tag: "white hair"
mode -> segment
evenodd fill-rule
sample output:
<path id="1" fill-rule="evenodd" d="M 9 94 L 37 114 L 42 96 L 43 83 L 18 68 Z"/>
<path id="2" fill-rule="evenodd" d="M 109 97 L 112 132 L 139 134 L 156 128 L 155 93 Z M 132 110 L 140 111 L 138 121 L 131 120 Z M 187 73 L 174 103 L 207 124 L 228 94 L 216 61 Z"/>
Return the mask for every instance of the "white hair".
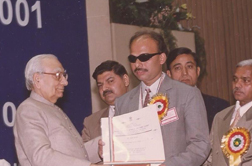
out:
<path id="1" fill-rule="evenodd" d="M 32 90 L 33 86 L 33 76 L 34 74 L 39 72 L 43 72 L 42 60 L 46 58 L 58 59 L 57 58 L 55 55 L 51 54 L 39 54 L 41 55 L 37 55 L 33 57 L 27 62 L 25 70 L 25 80 L 26 86 L 28 90 Z"/>
<path id="2" fill-rule="evenodd" d="M 248 60 L 244 60 L 240 62 L 235 66 L 237 67 L 250 66 L 252 66 L 252 59 L 246 59 Z"/>

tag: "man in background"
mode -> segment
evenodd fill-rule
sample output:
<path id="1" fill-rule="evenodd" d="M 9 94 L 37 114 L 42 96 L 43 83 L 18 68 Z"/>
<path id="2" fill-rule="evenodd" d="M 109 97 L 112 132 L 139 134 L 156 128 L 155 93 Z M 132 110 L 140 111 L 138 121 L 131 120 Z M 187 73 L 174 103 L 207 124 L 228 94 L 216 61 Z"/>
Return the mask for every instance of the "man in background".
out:
<path id="1" fill-rule="evenodd" d="M 166 65 L 167 63 L 167 75 L 173 79 L 184 83 L 193 87 L 197 85 L 198 79 L 200 75 L 200 65 L 199 60 L 195 54 L 189 49 L 184 47 L 180 47 L 173 50 L 168 54 L 167 60 Z M 208 122 L 209 126 L 209 130 L 210 130 L 212 125 L 213 119 L 217 112 L 221 111 L 229 106 L 229 103 L 225 100 L 213 96 L 207 95 L 202 93 L 207 112 Z"/>
<path id="2" fill-rule="evenodd" d="M 191 87 L 179 82 L 173 80 L 164 73 L 162 71 L 162 65 L 166 62 L 167 48 L 163 38 L 161 35 L 153 31 L 140 31 L 131 37 L 129 44 L 130 54 L 128 57 L 133 74 L 142 82 L 139 85 L 127 93 L 117 99 L 115 104 L 116 110 L 116 116 L 138 110 L 146 106 L 151 97 L 152 97 L 159 93 L 165 95 L 162 97 L 167 97 L 169 105 L 168 110 L 172 114 L 164 114 L 163 118 L 160 122 L 163 140 L 165 155 L 165 161 L 162 165 L 169 166 L 200 166 L 205 161 L 210 150 L 210 146 L 206 111 L 203 100 L 199 90 L 195 87 Z"/>
<path id="3" fill-rule="evenodd" d="M 101 98 L 101 99 L 109 106 L 99 111 L 92 114 L 84 119 L 84 128 L 82 131 L 82 137 L 84 142 L 90 141 L 91 140 L 101 135 L 101 132 L 100 121 L 102 117 L 113 117 L 114 115 L 114 109 L 115 99 L 126 93 L 129 85 L 129 77 L 126 70 L 123 65 L 122 65 L 115 61 L 107 60 L 109 61 L 102 62 L 95 70 L 92 76 L 96 81 L 98 90 Z"/>
<path id="4" fill-rule="evenodd" d="M 252 147 L 251 140 L 243 136 L 245 132 L 243 131 L 237 134 L 237 132 L 241 131 L 240 127 L 244 128 L 248 130 L 248 136 L 252 137 L 252 59 L 248 59 L 240 62 L 236 65 L 236 68 L 233 77 L 232 85 L 234 98 L 236 99 L 236 104 L 229 107 L 223 110 L 216 115 L 214 119 L 212 127 L 210 136 L 212 147 L 212 152 L 210 156 L 204 166 L 227 166 L 231 165 L 248 166 L 252 166 Z M 241 156 L 241 160 L 235 164 L 229 163 L 229 160 L 226 156 L 222 151 L 222 148 L 226 149 L 230 149 L 229 151 L 230 157 L 236 155 L 241 151 L 246 151 L 244 150 L 246 140 L 249 146 L 247 152 Z M 221 145 L 224 135 L 230 138 L 230 143 L 227 143 L 228 147 Z M 232 135 L 230 132 L 234 132 Z M 230 135 L 228 136 L 229 131 Z"/>
<path id="5" fill-rule="evenodd" d="M 27 64 L 25 70 L 26 89 L 31 90 L 30 98 L 28 98 L 20 104 L 17 110 L 14 128 L 15 144 L 17 154 L 20 165 L 25 166 L 84 166 L 90 166 L 95 165 L 91 163 L 90 158 L 96 158 L 93 162 L 98 162 L 100 159 L 98 155 L 98 148 L 94 148 L 83 144 L 82 138 L 66 114 L 55 104 L 59 98 L 63 97 L 64 87 L 68 85 L 68 76 L 62 65 L 57 58 L 57 57 L 51 54 L 41 54 L 43 55 L 38 55 L 30 59 Z"/>

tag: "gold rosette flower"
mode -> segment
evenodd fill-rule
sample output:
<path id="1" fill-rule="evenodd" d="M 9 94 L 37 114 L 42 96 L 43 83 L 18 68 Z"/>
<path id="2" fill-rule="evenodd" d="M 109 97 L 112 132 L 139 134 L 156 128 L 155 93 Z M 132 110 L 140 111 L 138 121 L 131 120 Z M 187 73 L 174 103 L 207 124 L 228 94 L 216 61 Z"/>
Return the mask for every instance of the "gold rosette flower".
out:
<path id="1" fill-rule="evenodd" d="M 150 102 L 148 103 L 151 104 L 156 104 L 158 108 L 158 116 L 160 121 L 166 116 L 168 108 L 169 102 L 168 104 L 168 99 L 166 95 L 159 93 L 157 94 L 151 98 Z"/>
<path id="2" fill-rule="evenodd" d="M 236 127 L 229 130 L 222 138 L 221 143 L 221 147 L 223 152 L 229 159 L 229 165 L 232 166 L 237 166 L 240 164 L 241 160 L 241 156 L 246 153 L 250 145 L 251 140 L 249 131 L 245 128 L 240 127 Z"/>

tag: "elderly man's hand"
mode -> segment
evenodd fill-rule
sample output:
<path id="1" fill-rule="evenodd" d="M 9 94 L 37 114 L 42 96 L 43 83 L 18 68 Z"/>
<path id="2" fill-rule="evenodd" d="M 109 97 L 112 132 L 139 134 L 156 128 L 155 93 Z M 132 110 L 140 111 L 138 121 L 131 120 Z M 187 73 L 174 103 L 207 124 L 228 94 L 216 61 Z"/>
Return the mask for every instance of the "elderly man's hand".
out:
<path id="1" fill-rule="evenodd" d="M 100 157 L 103 158 L 103 146 L 106 144 L 100 139 L 99 138 L 98 145 L 98 152 Z"/>

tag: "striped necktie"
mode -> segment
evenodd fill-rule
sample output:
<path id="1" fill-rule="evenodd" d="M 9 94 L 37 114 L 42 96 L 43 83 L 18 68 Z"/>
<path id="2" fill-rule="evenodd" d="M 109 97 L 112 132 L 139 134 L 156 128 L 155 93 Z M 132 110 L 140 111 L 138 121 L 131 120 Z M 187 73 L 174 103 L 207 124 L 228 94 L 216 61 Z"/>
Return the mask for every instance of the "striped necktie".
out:
<path id="1" fill-rule="evenodd" d="M 143 107 L 146 107 L 149 102 L 150 98 L 150 94 L 151 90 L 149 88 L 144 90 L 147 92 L 144 102 Z"/>
<path id="2" fill-rule="evenodd" d="M 240 108 L 239 108 L 236 113 L 235 117 L 231 125 L 230 124 L 230 128 L 231 128 L 235 127 L 241 117 L 240 114 Z"/>

